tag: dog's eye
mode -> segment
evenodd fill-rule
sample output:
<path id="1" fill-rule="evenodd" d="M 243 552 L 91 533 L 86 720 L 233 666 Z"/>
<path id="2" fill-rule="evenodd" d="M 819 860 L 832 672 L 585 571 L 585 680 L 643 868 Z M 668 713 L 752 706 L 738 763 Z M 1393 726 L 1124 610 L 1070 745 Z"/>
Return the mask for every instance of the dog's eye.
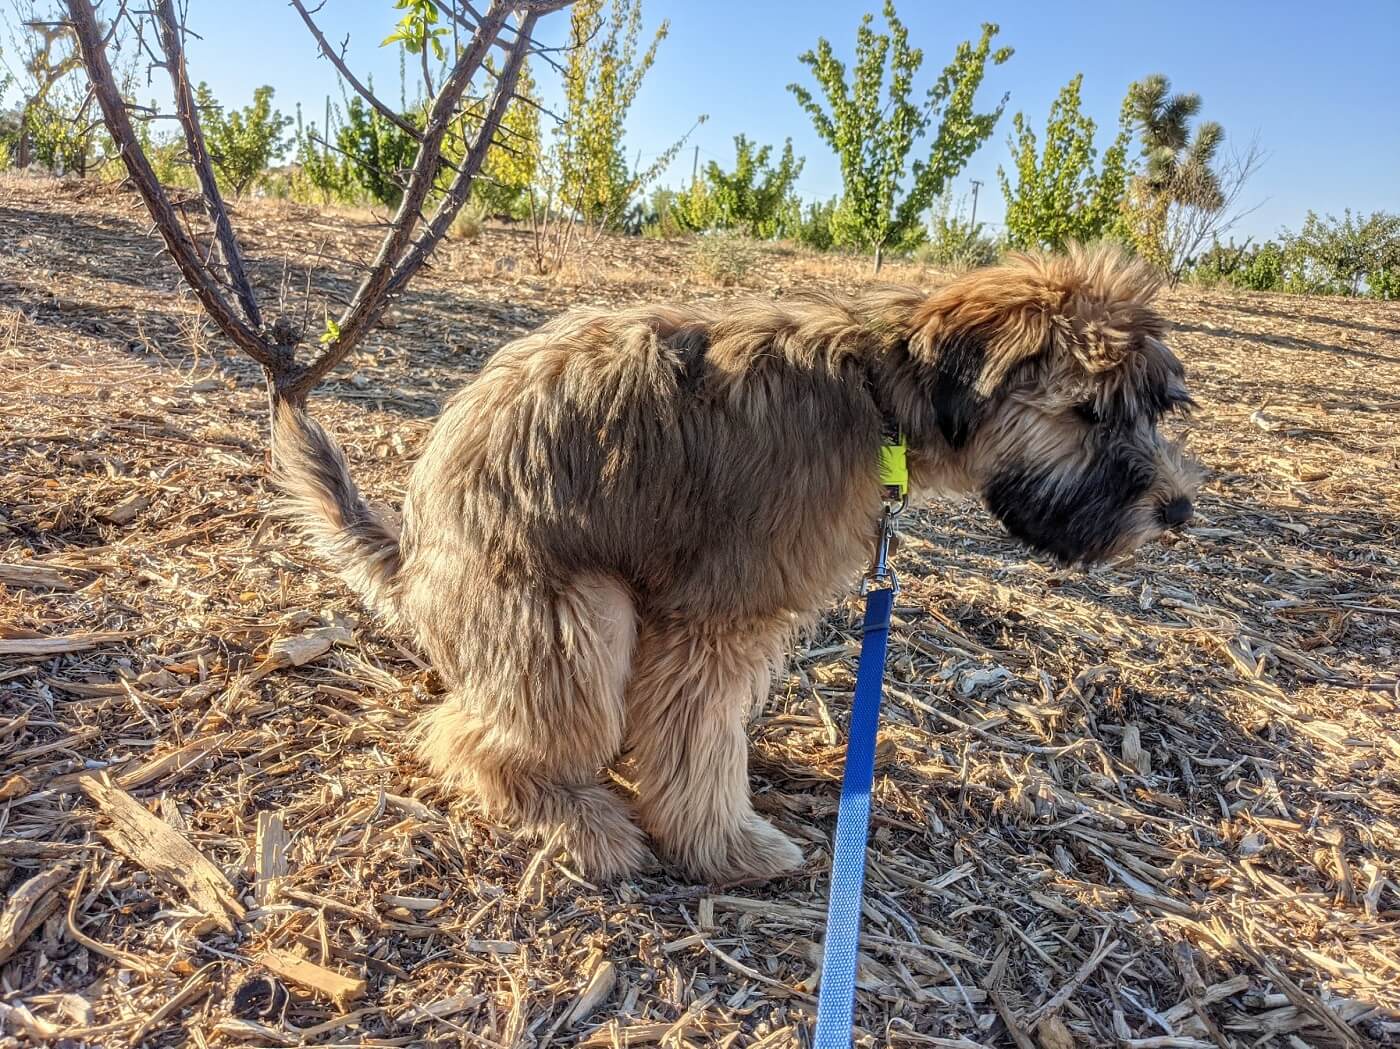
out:
<path id="1" fill-rule="evenodd" d="M 1087 424 L 1093 426 L 1097 426 L 1101 421 L 1101 417 L 1094 402 L 1083 402 L 1074 406 L 1073 410 L 1080 419 Z"/>
<path id="2" fill-rule="evenodd" d="M 1168 410 L 1180 413 L 1184 415 L 1198 407 L 1197 402 L 1187 393 L 1183 391 L 1171 391 L 1168 395 Z"/>

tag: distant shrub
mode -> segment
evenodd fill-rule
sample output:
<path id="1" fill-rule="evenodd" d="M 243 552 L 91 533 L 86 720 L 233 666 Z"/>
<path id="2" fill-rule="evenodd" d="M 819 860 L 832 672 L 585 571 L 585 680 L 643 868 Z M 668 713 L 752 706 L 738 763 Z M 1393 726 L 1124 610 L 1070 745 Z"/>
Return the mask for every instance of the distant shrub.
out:
<path id="1" fill-rule="evenodd" d="M 1313 212 L 1308 212 L 1301 229 L 1292 239 L 1292 245 L 1302 264 L 1302 279 L 1313 288 L 1331 294 L 1352 295 L 1375 294 L 1372 279 L 1383 288 L 1389 287 L 1390 273 L 1400 267 L 1400 215 L 1377 211 L 1365 217 L 1347 210 L 1341 220 L 1329 215 L 1322 217 Z"/>
<path id="2" fill-rule="evenodd" d="M 297 105 L 293 140 L 294 160 L 288 180 L 288 197 L 308 203 L 352 202 L 357 191 L 356 181 L 348 163 L 342 155 L 331 147 L 330 142 L 338 137 L 335 121 L 339 114 L 327 97 L 323 126 L 304 121 L 301 106 Z"/>
<path id="3" fill-rule="evenodd" d="M 1371 271 L 1367 276 L 1366 281 L 1369 295 L 1374 298 L 1389 300 L 1400 300 L 1400 265 L 1393 265 L 1388 267 Z"/>
<path id="4" fill-rule="evenodd" d="M 678 190 L 662 187 L 655 188 L 642 206 L 639 227 L 640 234 L 645 237 L 660 239 L 677 239 L 695 231 L 711 228 L 707 218 L 710 202 L 704 183 L 697 181 L 689 190 Z"/>
<path id="5" fill-rule="evenodd" d="M 159 182 L 165 186 L 195 187 L 196 181 L 193 171 L 188 162 L 188 157 L 183 135 L 172 130 L 157 135 L 154 121 L 138 120 L 134 124 L 137 140 L 150 163 Z M 115 146 L 109 140 L 105 143 L 107 155 L 112 156 L 116 154 Z M 157 106 L 153 99 L 149 105 L 153 111 Z M 126 177 L 123 169 L 120 177 Z"/>
<path id="6" fill-rule="evenodd" d="M 1265 291 L 1287 291 L 1291 275 L 1296 279 L 1296 254 L 1287 244 L 1271 240 L 1259 245 L 1237 245 L 1232 241 L 1227 244 L 1216 243 L 1196 260 L 1186 274 L 1186 279 L 1195 286 L 1212 288 L 1224 285 L 1244 290 Z"/>
<path id="7" fill-rule="evenodd" d="M 1346 212 L 1341 220 L 1309 213 L 1299 233 L 1282 232 L 1278 239 L 1254 246 L 1216 243 L 1194 261 L 1188 276 L 1195 285 L 1213 287 L 1223 284 L 1246 290 L 1277 291 L 1301 294 L 1364 296 L 1385 299 L 1400 299 L 1400 216 L 1377 212 L 1365 218 Z"/>
<path id="8" fill-rule="evenodd" d="M 469 243 L 477 240 L 483 232 L 487 215 L 487 209 L 485 203 L 474 199 L 459 210 L 450 227 L 448 233 L 450 239 L 464 241 Z"/>
<path id="9" fill-rule="evenodd" d="M 344 160 L 345 182 L 357 183 L 372 200 L 391 207 L 397 207 L 403 195 L 402 172 L 411 167 L 419 145 L 409 133 L 356 96 L 347 102 L 344 121 L 336 130 L 336 145 Z M 329 170 L 316 173 L 322 181 L 316 183 L 329 189 L 337 186 L 337 176 Z M 415 110 L 402 115 L 412 126 L 421 126 L 423 116 Z M 343 194 L 347 187 L 341 182 L 338 190 Z M 302 159 L 303 166 L 308 165 L 309 156 Z"/>
<path id="10" fill-rule="evenodd" d="M 928 232 L 928 239 L 911 253 L 916 260 L 930 266 L 942 268 L 974 268 L 993 264 L 1001 254 L 997 241 L 983 234 L 983 224 L 972 225 L 956 217 L 938 216 Z"/>
<path id="11" fill-rule="evenodd" d="M 6 170 L 14 163 L 14 155 L 19 141 L 21 125 L 18 113 L 13 111 L 0 112 L 0 171 Z M 7 74 L 0 73 L 0 97 L 4 97 L 13 83 L 13 78 Z"/>
<path id="12" fill-rule="evenodd" d="M 85 118 L 77 108 L 46 100 L 31 105 L 25 117 L 32 159 L 54 173 L 85 175 L 94 155 L 94 150 L 97 140 L 95 122 Z"/>
<path id="13" fill-rule="evenodd" d="M 1233 285 L 1244 289 L 1259 291 L 1275 291 L 1283 289 L 1289 260 L 1286 249 L 1273 241 L 1268 241 L 1249 252 L 1231 278 Z"/>
<path id="14" fill-rule="evenodd" d="M 930 222 L 919 229 L 920 237 L 917 242 L 909 245 L 910 254 L 916 261 L 938 268 L 962 269 L 988 265 L 996 261 L 1001 253 L 1001 244 L 984 233 L 984 225 L 963 218 L 961 201 L 954 210 L 950 196 L 945 194 L 935 201 Z"/>
<path id="15" fill-rule="evenodd" d="M 787 139 L 776 165 L 770 163 L 772 148 L 766 145 L 759 146 L 741 134 L 734 138 L 736 157 L 733 171 L 726 171 L 713 161 L 708 162 L 704 170 L 704 178 L 711 210 L 709 228 L 737 229 L 750 236 L 768 239 L 785 234 L 784 219 L 791 215 L 791 208 L 784 207 L 791 198 L 794 184 L 804 165 L 803 159 L 794 156 L 791 139 Z"/>
<path id="16" fill-rule="evenodd" d="M 731 232 L 723 231 L 705 234 L 697 239 L 690 261 L 692 272 L 697 276 L 711 283 L 725 287 L 741 285 L 757 260 L 757 252 L 752 242 Z"/>
<path id="17" fill-rule="evenodd" d="M 834 197 L 827 202 L 811 202 L 802 209 L 792 232 L 793 238 L 803 245 L 819 251 L 826 251 L 832 249 L 835 239 L 832 227 L 832 222 L 839 205 L 838 199 Z"/>

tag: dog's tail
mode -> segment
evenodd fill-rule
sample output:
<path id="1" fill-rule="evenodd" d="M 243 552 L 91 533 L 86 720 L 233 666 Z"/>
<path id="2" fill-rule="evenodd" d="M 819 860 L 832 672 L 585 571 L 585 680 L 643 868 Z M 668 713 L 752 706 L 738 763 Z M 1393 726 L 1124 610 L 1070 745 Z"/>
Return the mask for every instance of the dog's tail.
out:
<path id="1" fill-rule="evenodd" d="M 283 493 L 282 509 L 370 609 L 393 621 L 397 616 L 396 578 L 402 563 L 398 524 L 369 506 L 353 482 L 345 456 L 333 439 L 301 409 L 284 401 L 276 404 L 273 430 L 274 480 Z"/>

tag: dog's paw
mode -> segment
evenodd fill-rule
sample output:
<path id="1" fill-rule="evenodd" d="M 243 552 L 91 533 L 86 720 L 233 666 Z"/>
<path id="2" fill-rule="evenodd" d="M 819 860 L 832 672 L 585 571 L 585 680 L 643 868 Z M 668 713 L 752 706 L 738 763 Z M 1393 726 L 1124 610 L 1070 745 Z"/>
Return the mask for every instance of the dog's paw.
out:
<path id="1" fill-rule="evenodd" d="M 717 884 L 764 881 L 782 876 L 800 867 L 803 861 L 803 854 L 797 844 L 762 817 L 751 815 L 723 840 L 722 846 L 713 856 L 696 858 L 690 865 L 693 873 L 707 881 Z"/>
<path id="2" fill-rule="evenodd" d="M 608 883 L 627 879 L 654 865 L 655 860 L 640 829 L 628 819 L 587 822 L 570 827 L 564 834 L 563 844 L 582 876 L 595 883 Z"/>

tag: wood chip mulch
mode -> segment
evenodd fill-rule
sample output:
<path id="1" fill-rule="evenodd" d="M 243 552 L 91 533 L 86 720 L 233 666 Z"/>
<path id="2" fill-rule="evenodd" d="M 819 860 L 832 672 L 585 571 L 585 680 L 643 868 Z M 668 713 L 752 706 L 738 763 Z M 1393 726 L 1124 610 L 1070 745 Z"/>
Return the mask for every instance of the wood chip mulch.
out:
<path id="1" fill-rule="evenodd" d="M 405 733 L 439 686 L 406 643 L 382 631 L 267 513 L 261 390 L 255 370 L 212 333 L 150 238 L 134 198 L 114 187 L 0 176 L 0 1045 L 781 1047 L 807 1045 L 856 642 L 854 604 L 833 611 L 802 645 L 753 725 L 756 804 L 806 848 L 803 874 L 771 885 L 694 886 L 661 869 L 619 887 L 587 885 L 552 847 L 518 840 L 434 786 L 411 756 Z M 1208 473 L 1196 523 L 1181 539 L 1087 574 L 1032 561 L 972 504 L 917 511 L 898 560 L 902 576 L 879 755 L 857 1020 L 860 1046 L 1221 1048 L 1400 1045 L 1400 304 L 1179 290 L 1164 300 L 1201 409 L 1186 426 Z M 694 280 L 684 244 L 615 240 L 557 277 L 531 276 L 525 232 L 491 227 L 477 242 L 453 244 L 314 403 L 374 496 L 393 502 L 434 412 L 498 345 L 572 304 L 735 295 Z M 253 200 L 235 212 L 266 300 L 305 317 L 313 339 L 326 307 L 344 300 L 378 233 L 365 214 Z M 758 293 L 865 280 L 861 265 L 768 249 L 746 281 Z M 894 278 L 927 283 L 933 275 L 895 266 Z"/>

